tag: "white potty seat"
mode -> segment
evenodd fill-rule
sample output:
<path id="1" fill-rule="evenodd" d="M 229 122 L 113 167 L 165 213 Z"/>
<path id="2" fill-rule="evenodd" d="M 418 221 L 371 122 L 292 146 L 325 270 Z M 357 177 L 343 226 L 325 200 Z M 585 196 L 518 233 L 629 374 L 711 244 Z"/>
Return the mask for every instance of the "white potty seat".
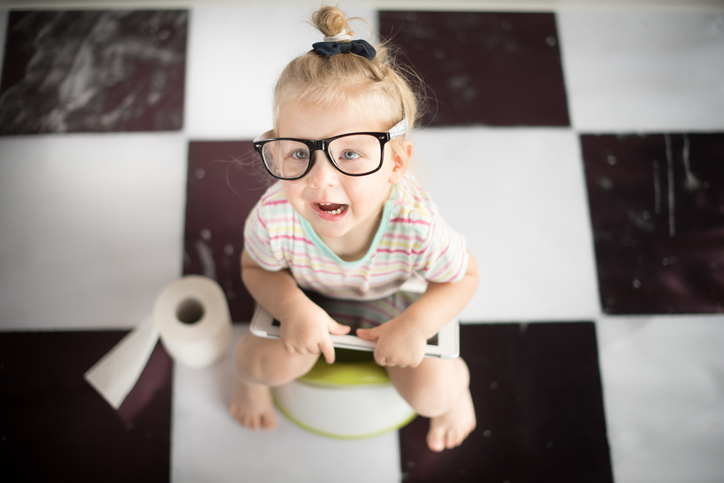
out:
<path id="1" fill-rule="evenodd" d="M 310 371 L 304 376 L 287 384 L 271 389 L 277 407 L 286 417 L 299 426 L 312 432 L 333 438 L 350 439 L 370 437 L 403 427 L 415 418 L 415 412 L 397 392 L 384 369 L 375 363 L 371 352 L 336 349 L 336 362 L 330 365 L 321 357 Z"/>

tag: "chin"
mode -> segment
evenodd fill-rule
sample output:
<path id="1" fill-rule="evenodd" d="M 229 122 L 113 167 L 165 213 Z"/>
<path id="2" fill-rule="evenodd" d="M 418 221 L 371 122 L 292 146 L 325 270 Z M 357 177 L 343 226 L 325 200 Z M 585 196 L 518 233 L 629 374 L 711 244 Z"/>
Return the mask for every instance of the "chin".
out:
<path id="1" fill-rule="evenodd" d="M 340 238 L 347 234 L 349 230 L 339 227 L 330 227 L 325 229 L 325 227 L 320 227 L 313 225 L 312 226 L 320 237 L 329 238 Z"/>

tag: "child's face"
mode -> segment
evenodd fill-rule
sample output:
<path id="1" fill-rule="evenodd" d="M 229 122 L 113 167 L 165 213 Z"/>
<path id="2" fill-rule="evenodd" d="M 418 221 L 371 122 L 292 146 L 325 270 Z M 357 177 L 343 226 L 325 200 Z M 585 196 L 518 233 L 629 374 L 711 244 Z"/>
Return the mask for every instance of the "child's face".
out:
<path id="1" fill-rule="evenodd" d="M 286 195 L 295 210 L 310 223 L 320 237 L 328 239 L 346 237 L 371 237 L 377 226 L 381 210 L 389 195 L 391 185 L 401 180 L 407 165 L 407 159 L 394 154 L 389 143 L 385 145 L 384 161 L 380 170 L 372 174 L 359 177 L 348 176 L 337 170 L 322 151 L 316 151 L 313 168 L 301 179 L 290 181 L 282 181 Z M 375 120 L 373 105 L 355 113 L 346 106 L 317 107 L 313 104 L 295 104 L 283 105 L 279 112 L 275 137 L 290 137 L 317 140 L 352 132 L 384 132 L 393 127 Z M 406 152 L 412 152 L 410 144 Z"/>

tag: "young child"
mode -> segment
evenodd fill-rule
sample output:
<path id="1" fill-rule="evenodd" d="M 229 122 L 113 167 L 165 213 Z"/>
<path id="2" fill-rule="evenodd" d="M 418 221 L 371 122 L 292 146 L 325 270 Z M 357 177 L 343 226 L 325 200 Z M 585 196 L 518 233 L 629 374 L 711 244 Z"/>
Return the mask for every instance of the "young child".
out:
<path id="1" fill-rule="evenodd" d="M 281 323 L 281 340 L 265 339 L 248 334 L 239 341 L 236 352 L 237 376 L 231 406 L 232 415 L 247 428 L 273 428 L 276 422 L 269 388 L 297 379 L 311 369 L 321 353 L 329 364 L 336 358 L 329 334 L 346 334 L 351 328 L 338 324 L 302 292 L 303 288 L 341 299 L 377 299 L 395 292 L 407 280 L 419 274 L 428 282 L 425 293 L 398 317 L 374 328 L 357 330 L 358 337 L 376 342 L 375 361 L 386 368 L 394 387 L 419 415 L 431 418 L 427 442 L 433 452 L 458 446 L 476 426 L 475 413 L 469 389 L 469 373 L 465 361 L 423 358 L 426 341 L 466 306 L 477 286 L 477 267 L 462 238 L 444 223 L 427 193 L 414 185 L 406 174 L 414 146 L 404 135 L 414 126 L 418 110 L 416 96 L 381 47 L 376 50 L 366 42 L 352 39 L 346 16 L 335 7 L 324 7 L 312 17 L 326 41 L 314 44 L 313 50 L 293 60 L 282 73 L 275 89 L 273 129 L 253 142 L 269 173 L 280 180 L 270 187 L 249 215 L 245 228 L 245 249 L 241 258 L 242 278 L 251 295 Z"/>

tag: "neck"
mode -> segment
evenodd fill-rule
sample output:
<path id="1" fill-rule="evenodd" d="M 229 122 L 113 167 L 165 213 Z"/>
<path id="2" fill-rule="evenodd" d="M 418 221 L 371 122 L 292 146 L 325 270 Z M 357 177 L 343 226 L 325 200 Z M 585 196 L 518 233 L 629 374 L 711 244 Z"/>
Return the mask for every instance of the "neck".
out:
<path id="1" fill-rule="evenodd" d="M 382 208 L 375 217 L 363 224 L 359 225 L 343 236 L 335 238 L 320 237 L 331 250 L 344 261 L 355 261 L 364 257 L 369 250 L 380 224 L 382 216 Z"/>

